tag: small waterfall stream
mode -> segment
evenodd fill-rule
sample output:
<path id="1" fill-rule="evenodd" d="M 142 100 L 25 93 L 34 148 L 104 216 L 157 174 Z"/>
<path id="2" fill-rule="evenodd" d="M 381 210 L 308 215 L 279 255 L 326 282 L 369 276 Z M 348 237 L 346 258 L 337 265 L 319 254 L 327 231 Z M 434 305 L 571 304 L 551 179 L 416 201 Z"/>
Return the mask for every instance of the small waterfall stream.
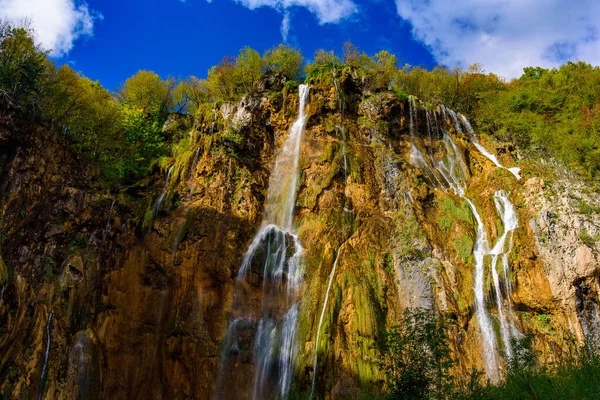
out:
<path id="1" fill-rule="evenodd" d="M 230 323 L 223 342 L 223 349 L 216 396 L 224 398 L 243 398 L 249 388 L 241 388 L 239 394 L 225 375 L 227 370 L 236 375 L 243 339 L 248 340 L 247 333 L 253 331 L 254 344 L 253 349 L 254 367 L 252 385 L 252 399 L 287 398 L 291 382 L 297 349 L 296 339 L 303 268 L 303 249 L 293 227 L 293 218 L 297 189 L 299 153 L 306 120 L 305 108 L 309 93 L 308 85 L 299 85 L 299 115 L 290 129 L 286 140 L 276 157 L 275 164 L 270 177 L 263 222 L 245 255 L 236 280 L 232 313 L 234 317 Z M 255 277 L 263 280 L 259 310 L 254 308 L 257 300 L 247 289 Z"/>
<path id="2" fill-rule="evenodd" d="M 513 174 L 517 180 L 521 180 L 520 172 L 520 168 L 516 167 L 507 168 L 500 163 L 495 155 L 490 152 L 483 146 L 479 142 L 468 119 L 461 114 L 459 115 L 470 137 L 473 144 L 481 153 L 483 155 L 491 161 L 498 167 L 507 170 Z"/>
<path id="3" fill-rule="evenodd" d="M 41 374 L 39 388 L 38 400 L 42 399 L 45 387 L 48 371 L 48 364 L 51 342 L 51 333 L 50 331 L 51 327 L 51 323 L 53 316 L 53 312 L 49 312 L 46 328 L 46 338 L 47 342 L 44 357 Z"/>
<path id="4" fill-rule="evenodd" d="M 169 169 L 167 173 L 165 185 L 163 191 L 155 203 L 153 209 L 153 218 L 155 218 L 159 211 L 160 207 L 164 201 L 167 194 L 170 181 L 174 167 L 174 165 L 169 168 Z"/>
<path id="5" fill-rule="evenodd" d="M 464 199 L 470 207 L 477 224 L 476 239 L 473 252 L 475 263 L 475 283 L 474 287 L 475 301 L 475 311 L 481 332 L 483 343 L 484 358 L 488 377 L 494 379 L 498 379 L 498 364 L 496 356 L 496 337 L 486 305 L 484 284 L 485 276 L 485 257 L 489 252 L 489 245 L 486 228 L 475 206 L 472 201 L 465 197 Z"/>
<path id="6" fill-rule="evenodd" d="M 329 276 L 326 292 L 325 298 L 319 320 L 315 344 L 313 364 L 313 374 L 310 394 L 309 399 L 312 399 L 314 395 L 317 372 L 318 352 L 319 348 L 320 336 L 323 322 L 328 303 L 330 291 L 338 262 L 341 250 L 344 242 L 338 248 L 331 272 Z"/>
<path id="7" fill-rule="evenodd" d="M 503 190 L 497 191 L 494 196 L 494 203 L 502 221 L 504 231 L 496 241 L 495 245 L 490 249 L 487 231 L 475 204 L 466 195 L 469 172 L 461 152 L 447 130 L 443 126 L 443 122 L 449 118 L 457 132 L 463 132 L 463 125 L 471 141 L 480 152 L 500 168 L 509 170 L 519 180 L 519 168 L 506 168 L 499 163 L 496 157 L 480 145 L 472 128 L 466 117 L 442 106 L 432 114 L 425 107 L 427 136 L 429 143 L 426 153 L 419 150 L 418 123 L 418 103 L 412 95 L 409 99 L 410 115 L 409 127 L 411 138 L 411 162 L 420 169 L 435 189 L 453 193 L 466 201 L 474 217 L 477 226 L 475 244 L 473 249 L 475 282 L 474 287 L 475 313 L 481 333 L 483 344 L 482 348 L 488 377 L 494 380 L 499 378 L 499 363 L 497 357 L 497 341 L 490 314 L 486 306 L 485 275 L 486 257 L 491 256 L 491 274 L 494 287 L 496 308 L 500 325 L 500 333 L 506 357 L 512 358 L 511 339 L 520 334 L 512 321 L 511 290 L 508 257 L 512 250 L 512 236 L 518 225 L 518 218 L 514 207 Z M 441 138 L 443 146 L 443 157 L 436 156 L 440 151 L 435 152 L 433 138 Z M 506 297 L 504 299 L 498 269 L 498 259 L 502 259 L 502 275 Z"/>
<path id="8" fill-rule="evenodd" d="M 348 239 L 350 233 L 347 226 L 344 226 L 344 236 L 347 239 L 339 245 L 336 254 L 330 274 L 329 274 L 327 286 L 318 324 L 317 332 L 315 342 L 313 360 L 313 373 L 311 385 L 311 391 L 309 396 L 309 400 L 313 399 L 316 386 L 316 382 L 318 366 L 318 354 L 321 336 L 321 332 L 327 308 L 332 285 L 334 279 L 342 248 Z M 348 180 L 348 167 L 346 141 L 346 132 L 344 126 L 336 126 L 336 130 L 339 134 L 341 138 L 341 147 L 343 159 L 344 179 L 344 186 L 345 188 Z M 334 85 L 337 94 L 339 106 L 339 110 L 342 120 L 344 119 L 344 100 L 337 81 L 337 78 L 334 71 L 333 76 Z M 343 209 L 344 213 L 348 213 L 352 212 L 346 206 L 346 198 L 344 193 L 344 200 Z"/>

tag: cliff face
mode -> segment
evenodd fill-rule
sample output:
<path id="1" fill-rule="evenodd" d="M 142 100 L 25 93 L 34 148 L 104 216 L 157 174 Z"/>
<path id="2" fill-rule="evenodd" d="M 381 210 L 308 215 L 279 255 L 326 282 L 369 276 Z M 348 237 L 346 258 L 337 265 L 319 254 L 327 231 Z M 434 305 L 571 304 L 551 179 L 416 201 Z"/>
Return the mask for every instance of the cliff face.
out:
<path id="1" fill-rule="evenodd" d="M 505 368 L 503 329 L 515 336 L 531 332 L 546 362 L 561 356 L 567 336 L 598 338 L 600 331 L 598 307 L 600 260 L 594 239 L 600 232 L 597 194 L 575 177 L 541 161 L 520 159 L 522 180 L 495 164 L 477 149 L 467 129 L 459 129 L 449 114 L 440 114 L 388 92 L 366 93 L 349 72 L 338 76 L 326 73 L 312 79 L 304 136 L 301 142 L 294 226 L 303 249 L 303 277 L 291 393 L 310 393 L 313 383 L 316 397 L 342 398 L 380 391 L 383 377 L 377 365 L 378 345 L 384 330 L 398 320 L 404 308 L 423 307 L 452 316 L 452 349 L 459 361 L 457 375 L 473 367 L 490 370 L 481 315 L 486 315 L 492 330 L 496 374 Z M 192 132 L 194 147 L 154 170 L 150 178 L 117 194 L 98 189 L 96 171 L 71 155 L 54 137 L 34 128 L 2 129 L 1 212 L 0 389 L 11 398 L 34 396 L 45 386 L 44 398 L 209 398 L 215 395 L 249 398 L 253 389 L 244 384 L 224 391 L 217 386 L 223 357 L 230 351 L 223 344 L 233 316 L 234 293 L 242 259 L 260 225 L 274 159 L 298 111 L 298 93 L 286 88 L 252 96 L 199 113 Z M 252 328 L 239 335 L 236 382 L 252 382 L 256 367 Z M 440 182 L 441 160 L 460 161 L 462 194 Z M 503 192 L 514 207 L 519 224 L 510 234 L 498 207 Z M 481 145 L 497 155 L 501 164 L 514 167 L 516 156 L 510 147 L 483 141 Z M 245 288 L 250 303 L 263 301 L 262 274 L 250 274 Z M 481 219 L 490 250 L 478 262 L 477 250 L 481 237 L 475 211 Z M 476 266 L 482 266 L 484 303 L 477 303 Z M 432 171 L 415 161 L 415 149 L 430 153 Z M 50 336 L 46 383 L 41 379 L 47 345 L 47 326 Z M 507 242 L 500 253 L 491 249 L 505 233 Z M 437 132 L 447 132 L 454 150 L 444 135 L 430 134 L 434 116 Z M 500 260 L 506 252 L 507 274 L 503 277 Z M 492 264 L 501 277 L 496 286 Z"/>

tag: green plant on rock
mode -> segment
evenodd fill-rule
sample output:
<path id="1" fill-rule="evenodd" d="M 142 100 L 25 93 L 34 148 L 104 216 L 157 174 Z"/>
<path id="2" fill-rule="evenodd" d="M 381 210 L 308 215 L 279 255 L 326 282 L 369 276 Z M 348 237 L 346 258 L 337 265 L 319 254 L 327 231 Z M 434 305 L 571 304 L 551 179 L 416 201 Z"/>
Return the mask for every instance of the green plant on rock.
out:
<path id="1" fill-rule="evenodd" d="M 454 248 L 465 263 L 468 263 L 472 255 L 474 243 L 472 239 L 469 235 L 465 235 L 452 241 L 452 243 Z"/>
<path id="2" fill-rule="evenodd" d="M 599 235 L 593 235 L 589 234 L 587 230 L 581 230 L 579 233 L 579 239 L 580 239 L 582 243 L 591 248 L 594 249 L 596 245 L 600 239 Z"/>

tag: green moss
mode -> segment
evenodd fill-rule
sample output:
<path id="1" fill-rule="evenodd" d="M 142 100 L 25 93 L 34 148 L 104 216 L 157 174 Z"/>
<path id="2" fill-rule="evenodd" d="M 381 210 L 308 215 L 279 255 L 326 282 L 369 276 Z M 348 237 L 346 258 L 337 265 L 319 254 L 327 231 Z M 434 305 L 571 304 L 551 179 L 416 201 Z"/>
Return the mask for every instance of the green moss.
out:
<path id="1" fill-rule="evenodd" d="M 448 217 L 444 216 L 442 216 L 439 221 L 439 224 L 442 229 L 447 231 L 448 230 L 449 230 L 452 224 L 452 220 Z"/>
<path id="2" fill-rule="evenodd" d="M 591 248 L 594 249 L 598 241 L 600 241 L 600 236 L 598 235 L 591 235 L 586 231 L 588 230 L 581 230 L 579 233 L 579 239 L 580 239 L 582 243 Z"/>
<path id="3" fill-rule="evenodd" d="M 388 253 L 387 251 L 382 254 L 381 259 L 381 267 L 391 275 L 395 275 L 395 269 L 393 256 L 389 251 Z"/>
<path id="4" fill-rule="evenodd" d="M 453 240 L 453 246 L 454 248 L 465 263 L 468 263 L 471 259 L 474 243 L 472 239 L 469 235 L 465 235 L 457 239 Z"/>
<path id="5" fill-rule="evenodd" d="M 440 225 L 448 226 L 449 229 L 447 220 L 450 220 L 450 226 L 453 220 L 458 220 L 463 221 L 472 225 L 473 223 L 473 217 L 470 209 L 468 205 L 462 198 L 457 206 L 454 200 L 450 198 L 445 198 L 447 199 L 443 199 L 440 205 L 440 211 L 441 215 L 440 220 Z M 442 222 L 442 218 L 445 218 L 444 222 Z"/>
<path id="6" fill-rule="evenodd" d="M 151 227 L 154 220 L 153 212 L 152 208 L 147 208 L 143 216 L 142 226 L 142 230 L 143 232 L 147 232 L 150 228 Z"/>
<path id="7" fill-rule="evenodd" d="M 582 200 L 577 204 L 577 209 L 580 214 L 589 215 L 591 214 L 600 213 L 600 207 L 591 206 L 584 201 Z"/>

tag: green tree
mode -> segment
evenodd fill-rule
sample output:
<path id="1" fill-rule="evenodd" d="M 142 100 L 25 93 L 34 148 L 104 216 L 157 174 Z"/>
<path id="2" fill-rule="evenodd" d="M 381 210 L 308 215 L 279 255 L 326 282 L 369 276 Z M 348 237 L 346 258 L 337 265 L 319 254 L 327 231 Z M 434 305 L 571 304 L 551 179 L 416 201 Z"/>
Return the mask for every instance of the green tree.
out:
<path id="1" fill-rule="evenodd" d="M 261 56 L 254 50 L 248 47 L 244 47 L 235 60 L 231 57 L 224 57 L 219 65 L 213 67 L 209 70 L 206 84 L 209 93 L 209 97 L 213 100 L 234 100 L 248 93 L 253 93 L 257 90 L 263 69 L 265 63 Z"/>
<path id="2" fill-rule="evenodd" d="M 180 113 L 194 114 L 200 105 L 208 101 L 208 88 L 206 82 L 194 76 L 192 76 L 184 80 L 179 81 L 173 90 L 172 94 L 173 112 Z"/>
<path id="3" fill-rule="evenodd" d="M 127 79 L 119 91 L 119 97 L 121 101 L 128 104 L 144 113 L 154 116 L 164 116 L 168 111 L 172 104 L 171 94 L 174 84 L 173 79 L 163 80 L 155 73 L 151 71 L 140 70 L 133 76 Z"/>
<path id="4" fill-rule="evenodd" d="M 74 71 L 66 64 L 57 69 L 54 69 L 51 88 L 44 101 L 44 116 L 49 122 L 70 139 L 73 148 L 96 158 L 108 148 L 114 147 L 117 141 L 122 139 L 120 135 L 121 123 L 119 109 L 111 95 L 100 84 L 82 76 Z"/>
<path id="5" fill-rule="evenodd" d="M 17 27 L 11 25 L 8 21 L 0 19 L 0 103 L 1 113 L 19 111 L 25 114 L 29 113 L 34 114 L 38 112 L 44 88 L 46 76 L 49 64 L 46 58 L 47 52 L 42 51 L 34 40 L 33 31 L 25 26 Z"/>
<path id="6" fill-rule="evenodd" d="M 298 80 L 302 72 L 303 58 L 299 51 L 281 43 L 280 45 L 272 49 L 266 51 L 263 57 L 265 64 L 265 72 L 276 72 L 285 76 L 287 80 Z"/>
<path id="7" fill-rule="evenodd" d="M 392 399 L 413 399 L 442 398 L 449 392 L 453 384 L 453 379 L 449 372 L 453 364 L 446 334 L 447 322 L 445 318 L 431 311 L 422 309 L 407 309 L 399 324 L 393 326 L 388 330 L 382 352 L 381 366 L 386 376 L 387 391 Z"/>

